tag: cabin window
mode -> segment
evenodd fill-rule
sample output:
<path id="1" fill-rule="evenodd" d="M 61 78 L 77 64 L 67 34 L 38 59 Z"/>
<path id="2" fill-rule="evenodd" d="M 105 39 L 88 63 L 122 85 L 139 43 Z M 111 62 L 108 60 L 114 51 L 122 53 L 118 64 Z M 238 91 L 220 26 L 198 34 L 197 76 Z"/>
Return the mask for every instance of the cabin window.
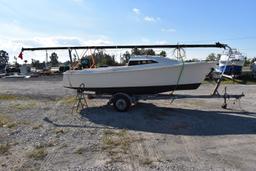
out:
<path id="1" fill-rule="evenodd" d="M 129 66 L 136 65 L 140 65 L 149 64 L 158 63 L 156 61 L 152 60 L 139 60 L 137 61 L 133 60 L 135 61 L 130 61 L 128 65 Z"/>

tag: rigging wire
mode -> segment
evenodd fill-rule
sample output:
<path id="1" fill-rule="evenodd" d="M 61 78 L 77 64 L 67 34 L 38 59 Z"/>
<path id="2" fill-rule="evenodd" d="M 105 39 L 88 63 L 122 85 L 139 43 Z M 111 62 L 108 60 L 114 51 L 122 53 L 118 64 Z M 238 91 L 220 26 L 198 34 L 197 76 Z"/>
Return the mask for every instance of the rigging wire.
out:
<path id="1" fill-rule="evenodd" d="M 77 58 L 78 62 L 79 61 L 79 57 L 80 58 L 78 53 L 76 49 L 75 50 L 75 51 Z"/>
<path id="2" fill-rule="evenodd" d="M 81 58 L 83 58 L 84 57 L 88 50 L 89 49 L 85 49 L 81 54 Z"/>

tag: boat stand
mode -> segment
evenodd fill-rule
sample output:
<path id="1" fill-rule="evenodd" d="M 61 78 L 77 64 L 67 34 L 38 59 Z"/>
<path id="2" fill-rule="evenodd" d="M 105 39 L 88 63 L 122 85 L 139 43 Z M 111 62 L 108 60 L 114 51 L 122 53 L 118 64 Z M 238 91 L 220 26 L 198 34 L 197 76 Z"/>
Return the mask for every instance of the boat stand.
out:
<path id="1" fill-rule="evenodd" d="M 222 96 L 224 100 L 224 102 L 222 106 L 223 109 L 227 109 L 227 99 L 229 99 L 233 98 L 237 100 L 239 100 L 246 95 L 243 94 L 245 93 L 243 93 L 239 95 L 231 95 L 227 93 L 227 87 L 225 87 L 224 90 L 224 95 L 222 95 Z"/>
<path id="2" fill-rule="evenodd" d="M 229 79 L 233 79 L 233 77 L 228 75 L 225 75 L 223 72 L 216 82 L 216 85 L 211 96 L 214 97 L 219 97 L 224 99 L 224 102 L 222 106 L 223 109 L 227 109 L 227 99 L 229 99 L 233 98 L 237 100 L 240 100 L 244 95 L 245 97 L 244 93 L 243 93 L 236 95 L 237 94 L 231 95 L 227 93 L 227 87 L 224 88 L 224 94 L 222 95 L 221 96 L 218 90 L 221 83 L 224 77 Z"/>
<path id="3" fill-rule="evenodd" d="M 75 108 L 77 113 L 78 111 L 79 113 L 79 109 L 82 109 L 80 110 L 87 108 L 88 108 L 88 104 L 86 100 L 86 94 L 84 92 L 85 85 L 83 84 L 81 84 L 79 89 L 77 89 L 77 94 L 75 100 L 75 102 L 72 108 L 72 115 L 74 111 Z"/>

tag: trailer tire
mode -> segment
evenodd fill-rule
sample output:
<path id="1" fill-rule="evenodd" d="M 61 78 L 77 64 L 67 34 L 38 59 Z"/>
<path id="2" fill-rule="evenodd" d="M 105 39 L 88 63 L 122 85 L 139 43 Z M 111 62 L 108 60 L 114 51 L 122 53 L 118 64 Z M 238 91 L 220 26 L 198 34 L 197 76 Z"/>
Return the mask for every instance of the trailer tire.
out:
<path id="1" fill-rule="evenodd" d="M 118 94 L 114 96 L 113 99 L 113 104 L 115 109 L 120 112 L 124 112 L 128 110 L 129 109 L 131 105 L 131 101 L 128 95 L 122 94 Z"/>

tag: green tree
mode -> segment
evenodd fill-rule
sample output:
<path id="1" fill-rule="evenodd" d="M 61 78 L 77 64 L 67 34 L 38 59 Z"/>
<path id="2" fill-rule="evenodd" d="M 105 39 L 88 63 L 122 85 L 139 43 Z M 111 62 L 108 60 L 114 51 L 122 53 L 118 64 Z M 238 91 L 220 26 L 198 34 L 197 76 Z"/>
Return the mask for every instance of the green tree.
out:
<path id="1" fill-rule="evenodd" d="M 127 50 L 122 56 L 121 59 L 121 63 L 124 64 L 128 63 L 129 59 L 130 59 L 131 55 Z"/>
<path id="2" fill-rule="evenodd" d="M 199 60 L 195 58 L 187 60 L 184 62 L 199 62 Z"/>
<path id="3" fill-rule="evenodd" d="M 167 56 L 166 51 L 164 51 L 162 50 L 159 55 L 165 57 Z"/>
<path id="4" fill-rule="evenodd" d="M 9 57 L 7 52 L 2 50 L 0 50 L 0 72 L 5 72 L 5 69 L 8 63 Z"/>
<path id="5" fill-rule="evenodd" d="M 32 61 L 31 66 L 37 68 L 39 68 L 40 63 L 39 60 L 32 59 Z"/>
<path id="6" fill-rule="evenodd" d="M 142 49 L 134 48 L 133 48 L 131 52 L 131 55 L 155 55 L 156 54 L 154 50 L 152 49 L 148 49 L 140 48 Z"/>
<path id="7" fill-rule="evenodd" d="M 133 48 L 131 52 L 132 55 L 142 55 L 141 52 L 143 50 L 141 50 L 137 48 Z"/>
<path id="8" fill-rule="evenodd" d="M 146 55 L 155 55 L 155 51 L 152 49 L 146 49 L 144 53 Z"/>
<path id="9" fill-rule="evenodd" d="M 50 57 L 51 62 L 50 60 L 51 66 L 56 67 L 59 65 L 58 58 L 58 57 L 57 53 L 53 52 Z"/>
<path id="10" fill-rule="evenodd" d="M 250 66 L 250 65 L 252 62 L 253 61 L 247 58 L 245 58 L 245 61 L 244 66 Z"/>
<path id="11" fill-rule="evenodd" d="M 113 54 L 112 56 L 103 52 L 104 51 L 99 51 L 99 52 L 94 54 L 90 56 L 89 55 L 89 59 L 93 59 L 91 58 L 93 57 L 97 66 L 115 66 L 119 64 L 115 61 L 115 57 Z"/>
<path id="12" fill-rule="evenodd" d="M 210 53 L 206 59 L 206 61 L 217 61 L 218 59 L 218 57 L 213 53 L 211 53 L 211 55 Z"/>

